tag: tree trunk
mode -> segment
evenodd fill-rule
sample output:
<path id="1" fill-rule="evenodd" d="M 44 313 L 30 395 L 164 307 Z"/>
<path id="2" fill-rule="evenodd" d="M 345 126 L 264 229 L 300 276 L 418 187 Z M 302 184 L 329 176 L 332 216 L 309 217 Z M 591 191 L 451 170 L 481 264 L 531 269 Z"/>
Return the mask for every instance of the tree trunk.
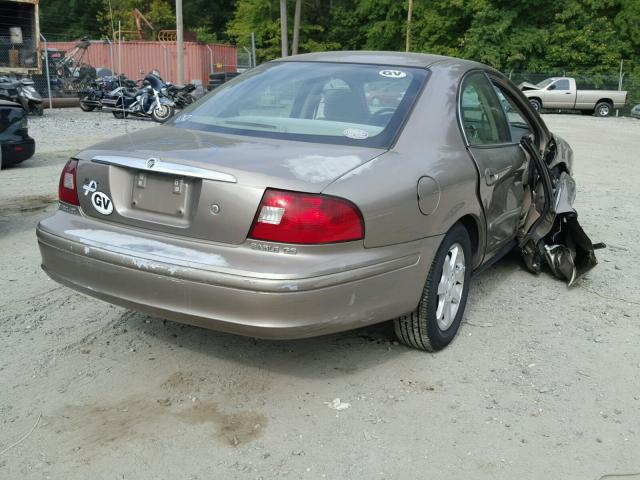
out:
<path id="1" fill-rule="evenodd" d="M 301 0 L 296 0 L 295 8 L 294 21 L 293 33 L 292 48 L 292 55 L 298 55 L 299 37 L 300 22 L 301 12 Z"/>
<path id="2" fill-rule="evenodd" d="M 288 56 L 288 40 L 287 17 L 287 11 L 286 0 L 280 0 L 280 13 L 281 35 L 281 51 L 282 57 Z"/>

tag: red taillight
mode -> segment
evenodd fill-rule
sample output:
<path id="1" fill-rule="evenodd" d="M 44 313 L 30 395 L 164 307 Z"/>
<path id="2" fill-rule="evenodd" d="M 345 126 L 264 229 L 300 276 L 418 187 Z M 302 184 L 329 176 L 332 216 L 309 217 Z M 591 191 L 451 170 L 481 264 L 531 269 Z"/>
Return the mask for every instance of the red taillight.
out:
<path id="1" fill-rule="evenodd" d="M 266 190 L 249 234 L 250 238 L 284 243 L 311 244 L 342 242 L 362 239 L 364 235 L 363 221 L 359 210 L 350 202 L 340 198 L 322 195 L 272 190 Z"/>
<path id="2" fill-rule="evenodd" d="M 77 192 L 76 175 L 78 160 L 70 159 L 66 164 L 61 173 L 59 184 L 59 201 L 79 206 L 79 201 Z"/>

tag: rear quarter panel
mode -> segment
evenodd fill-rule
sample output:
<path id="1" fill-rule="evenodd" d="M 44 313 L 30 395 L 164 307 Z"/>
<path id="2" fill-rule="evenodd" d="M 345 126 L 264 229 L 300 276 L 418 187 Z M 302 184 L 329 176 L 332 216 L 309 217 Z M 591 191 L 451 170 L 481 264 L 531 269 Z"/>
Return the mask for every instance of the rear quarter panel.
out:
<path id="1" fill-rule="evenodd" d="M 478 179 L 477 169 L 466 149 L 457 120 L 457 94 L 459 82 L 467 68 L 452 63 L 442 62 L 435 68 L 394 146 L 391 150 L 346 174 L 325 189 L 325 193 L 341 196 L 352 200 L 362 211 L 365 223 L 365 247 L 374 247 L 411 241 L 422 238 L 445 234 L 464 215 L 472 215 L 480 232 L 479 238 L 484 240 L 483 215 L 477 195 Z M 419 209 L 418 182 L 423 177 L 430 177 L 438 187 L 437 198 L 434 211 L 427 215 Z M 482 255 L 477 255 L 476 266 Z"/>

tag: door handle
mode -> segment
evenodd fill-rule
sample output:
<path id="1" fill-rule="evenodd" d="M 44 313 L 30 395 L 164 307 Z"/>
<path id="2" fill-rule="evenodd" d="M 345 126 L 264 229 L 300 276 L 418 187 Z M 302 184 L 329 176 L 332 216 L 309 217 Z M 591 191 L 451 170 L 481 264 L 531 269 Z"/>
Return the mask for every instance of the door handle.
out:
<path id="1" fill-rule="evenodd" d="M 570 92 L 565 92 L 565 95 L 569 95 L 572 93 Z"/>
<path id="2" fill-rule="evenodd" d="M 493 185 L 499 180 L 500 176 L 500 174 L 493 169 L 487 168 L 484 173 L 486 184 L 489 186 Z"/>

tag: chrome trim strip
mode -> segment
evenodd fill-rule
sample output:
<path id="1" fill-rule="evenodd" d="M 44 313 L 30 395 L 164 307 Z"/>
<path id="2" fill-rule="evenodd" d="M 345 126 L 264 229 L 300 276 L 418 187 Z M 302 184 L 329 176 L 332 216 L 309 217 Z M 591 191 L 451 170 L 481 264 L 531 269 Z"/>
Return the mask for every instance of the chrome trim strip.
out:
<path id="1" fill-rule="evenodd" d="M 230 174 L 181 164 L 164 161 L 154 158 L 152 163 L 148 161 L 152 159 L 145 159 L 133 157 L 115 156 L 106 155 L 93 157 L 91 161 L 95 163 L 125 167 L 145 171 L 162 173 L 182 177 L 189 177 L 231 183 L 237 183 L 236 177 Z"/>

